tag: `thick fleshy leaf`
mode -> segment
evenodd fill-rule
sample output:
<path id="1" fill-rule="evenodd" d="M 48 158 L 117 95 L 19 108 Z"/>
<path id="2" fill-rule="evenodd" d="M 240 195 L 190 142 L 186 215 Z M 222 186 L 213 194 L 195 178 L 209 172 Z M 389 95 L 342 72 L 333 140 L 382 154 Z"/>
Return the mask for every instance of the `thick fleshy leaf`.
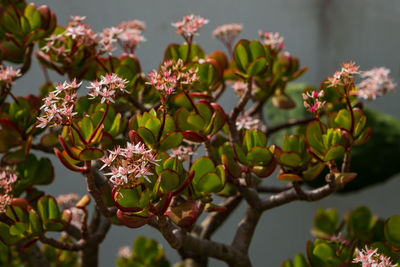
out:
<path id="1" fill-rule="evenodd" d="M 138 228 L 147 224 L 151 217 L 148 213 L 149 212 L 140 212 L 136 213 L 124 212 L 120 210 L 117 211 L 117 216 L 120 221 L 126 226 L 130 228 Z"/>
<path id="2" fill-rule="evenodd" d="M 351 181 L 355 178 L 356 178 L 357 174 L 358 173 L 335 173 L 335 178 L 336 182 L 341 184 L 344 185 Z"/>
<path id="3" fill-rule="evenodd" d="M 247 75 L 253 77 L 253 76 L 257 76 L 263 73 L 267 68 L 267 61 L 265 57 L 261 57 L 257 58 L 250 63 L 247 69 Z"/>
<path id="4" fill-rule="evenodd" d="M 208 172 L 203 175 L 199 178 L 197 180 L 194 184 L 195 190 L 200 193 L 206 194 L 214 192 L 218 192 L 222 190 L 223 186 L 223 182 L 219 176 L 214 172 Z"/>
<path id="5" fill-rule="evenodd" d="M 160 175 L 161 181 L 161 187 L 164 192 L 166 192 L 174 190 L 178 187 L 180 183 L 180 179 L 178 174 L 174 171 L 170 169 L 165 169 L 158 175 Z"/>
<path id="6" fill-rule="evenodd" d="M 242 172 L 240 167 L 231 155 L 222 154 L 221 157 L 222 162 L 225 168 L 231 176 L 236 177 L 240 177 L 241 173 Z"/>
<path id="7" fill-rule="evenodd" d="M 206 122 L 205 121 L 202 116 L 201 116 L 197 114 L 190 114 L 187 118 L 187 122 L 190 126 L 192 130 L 194 130 L 198 131 L 202 129 L 205 125 Z"/>
<path id="8" fill-rule="evenodd" d="M 233 52 L 234 56 L 234 61 L 235 59 L 236 64 L 242 72 L 245 72 L 249 64 L 249 56 L 250 56 L 247 49 L 249 41 L 245 40 L 240 40 L 236 45 Z"/>
<path id="9" fill-rule="evenodd" d="M 10 228 L 8 225 L 2 222 L 0 222 L 0 239 L 4 244 L 9 245 L 13 245 L 17 243 L 21 238 L 22 237 L 11 235 L 9 230 Z"/>
<path id="10" fill-rule="evenodd" d="M 19 164 L 25 161 L 26 157 L 26 153 L 24 149 L 21 149 L 11 152 L 8 153 L 3 156 L 2 161 L 9 164 Z"/>
<path id="11" fill-rule="evenodd" d="M 314 151 L 320 154 L 324 154 L 325 148 L 322 142 L 322 136 L 326 131 L 326 126 L 318 121 L 317 122 L 316 120 L 309 123 L 306 128 L 306 139 L 308 143 Z"/>
<path id="12" fill-rule="evenodd" d="M 302 163 L 302 159 L 298 153 L 292 151 L 288 151 L 286 152 L 282 152 L 279 157 L 279 164 L 284 165 L 290 167 L 297 167 Z"/>
<path id="13" fill-rule="evenodd" d="M 345 151 L 345 148 L 341 145 L 333 145 L 326 151 L 323 159 L 326 161 L 334 160 L 343 155 Z"/>
<path id="14" fill-rule="evenodd" d="M 30 233 L 37 235 L 41 233 L 42 233 L 43 230 L 42 223 L 39 216 L 34 210 L 30 210 L 29 213 L 29 229 Z"/>
<path id="15" fill-rule="evenodd" d="M 279 174 L 278 176 L 278 180 L 283 181 L 288 181 L 292 182 L 297 181 L 302 181 L 303 179 L 301 177 L 296 174 L 288 173 L 282 173 L 284 174 Z"/>
<path id="16" fill-rule="evenodd" d="M 265 178 L 271 175 L 274 171 L 277 165 L 277 161 L 276 160 L 272 160 L 268 165 L 264 166 L 253 166 L 250 170 L 260 178 Z"/>
<path id="17" fill-rule="evenodd" d="M 211 159 L 205 156 L 198 158 L 192 165 L 190 169 L 190 172 L 195 172 L 195 177 L 194 175 L 193 183 L 197 184 L 198 180 L 205 174 L 209 172 L 215 172 L 215 166 Z"/>
<path id="18" fill-rule="evenodd" d="M 65 167 L 73 171 L 78 172 L 85 172 L 88 170 L 84 167 L 81 167 L 74 164 L 77 164 L 73 162 L 77 162 L 76 161 L 69 157 L 65 152 L 66 151 L 61 152 L 56 148 L 54 148 L 54 152 L 56 156 L 61 162 Z"/>
<path id="19" fill-rule="evenodd" d="M 152 146 L 156 143 L 156 138 L 152 132 L 148 129 L 143 127 L 139 127 L 137 130 L 138 133 L 143 140 L 146 144 L 147 145 L 151 147 Z"/>
<path id="20" fill-rule="evenodd" d="M 269 151 L 269 149 L 265 147 L 255 146 L 249 150 L 246 157 L 249 163 L 253 165 L 266 165 L 270 163 L 273 158 L 273 154 Z"/>
<path id="21" fill-rule="evenodd" d="M 182 133 L 177 131 L 172 131 L 174 132 L 169 132 L 160 142 L 159 152 L 160 151 L 166 151 L 172 148 L 178 147 L 181 143 L 183 140 L 183 135 Z"/>
<path id="22" fill-rule="evenodd" d="M 24 233 L 28 228 L 28 223 L 22 222 L 16 222 L 12 224 L 9 229 L 9 233 L 14 236 L 18 236 Z"/>
<path id="23" fill-rule="evenodd" d="M 398 215 L 394 215 L 387 220 L 384 227 L 384 232 L 386 240 L 393 246 L 396 248 L 400 248 L 400 216 Z"/>
<path id="24" fill-rule="evenodd" d="M 325 167 L 325 164 L 321 162 L 318 162 L 310 167 L 304 171 L 303 170 L 302 175 L 305 181 L 311 181 L 318 177 L 322 171 Z"/>
<path id="25" fill-rule="evenodd" d="M 255 129 L 257 130 L 247 130 L 244 136 L 243 141 L 243 145 L 244 153 L 247 154 L 249 150 L 256 146 L 263 147 L 265 147 L 267 144 L 267 139 L 264 133 L 260 130 L 259 130 Z"/>
<path id="26" fill-rule="evenodd" d="M 167 210 L 166 215 L 167 216 L 176 224 L 181 227 L 186 228 L 187 228 L 191 227 L 196 220 L 198 216 L 199 210 L 197 206 L 195 201 L 191 200 L 187 200 L 176 206 L 172 207 L 171 207 Z"/>
<path id="27" fill-rule="evenodd" d="M 192 142 L 199 143 L 205 142 L 207 139 L 208 138 L 196 132 L 188 130 L 189 131 L 184 131 L 183 134 L 184 139 L 185 139 Z"/>
<path id="28" fill-rule="evenodd" d="M 52 196 L 45 195 L 38 200 L 37 207 L 39 215 L 44 222 L 47 219 L 60 219 L 61 215 L 61 214 L 56 201 Z"/>
<path id="29" fill-rule="evenodd" d="M 223 206 L 219 206 L 212 203 L 207 203 L 204 208 L 204 211 L 209 212 L 223 212 L 227 210 L 227 208 Z"/>
<path id="30" fill-rule="evenodd" d="M 112 193 L 113 197 L 113 200 L 115 204 L 120 210 L 128 212 L 135 212 L 140 211 L 144 208 L 140 207 L 141 190 L 140 186 L 138 186 L 134 188 L 114 188 Z"/>
<path id="31" fill-rule="evenodd" d="M 265 57 L 265 50 L 262 44 L 257 40 L 252 40 L 254 41 L 249 42 L 248 46 L 250 57 L 251 55 L 251 61 L 253 61 L 258 58 L 263 57 Z"/>
<path id="32" fill-rule="evenodd" d="M 374 217 L 371 212 L 367 207 L 359 207 L 354 210 L 350 212 L 346 219 L 348 229 L 349 233 L 353 235 L 359 239 L 364 241 L 369 240 L 371 233 L 371 231 L 376 223 L 378 217 Z"/>
<path id="33" fill-rule="evenodd" d="M 87 161 L 99 159 L 99 158 L 103 157 L 104 153 L 102 149 L 97 148 L 93 147 L 89 147 L 84 149 L 83 149 L 79 155 L 79 159 L 83 161 Z"/>

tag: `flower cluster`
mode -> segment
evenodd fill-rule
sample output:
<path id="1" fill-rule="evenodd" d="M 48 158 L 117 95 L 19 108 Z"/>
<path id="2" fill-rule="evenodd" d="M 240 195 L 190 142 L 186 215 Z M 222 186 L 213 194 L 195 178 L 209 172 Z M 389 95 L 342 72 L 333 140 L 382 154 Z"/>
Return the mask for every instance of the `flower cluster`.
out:
<path id="1" fill-rule="evenodd" d="M 73 193 L 68 193 L 70 194 L 62 194 L 57 197 L 56 200 L 59 206 L 60 206 L 64 209 L 69 209 L 75 206 L 75 205 L 79 198 L 77 194 Z"/>
<path id="2" fill-rule="evenodd" d="M 81 224 L 81 220 L 84 213 L 83 209 L 76 208 L 75 205 L 77 203 L 78 199 L 78 195 L 74 193 L 70 193 L 68 194 L 64 194 L 60 195 L 56 198 L 57 204 L 63 208 L 63 209 L 67 209 L 70 210 L 71 214 L 71 224 L 79 228 L 80 228 Z"/>
<path id="3" fill-rule="evenodd" d="M 265 32 L 265 33 L 261 30 L 259 30 L 259 36 L 263 44 L 269 47 L 274 50 L 280 50 L 284 49 L 284 39 L 277 31 L 276 33 L 270 32 Z"/>
<path id="4" fill-rule="evenodd" d="M 391 259 L 383 254 L 377 253 L 378 249 L 371 249 L 366 246 L 365 245 L 365 249 L 360 251 L 357 247 L 355 250 L 356 256 L 353 260 L 353 263 L 361 263 L 363 267 L 393 267 L 398 265 L 396 264 L 392 264 Z"/>
<path id="5" fill-rule="evenodd" d="M 324 97 L 324 92 L 322 91 L 319 92 L 315 91 L 312 90 L 302 94 L 302 96 L 304 101 L 304 105 L 307 110 L 315 114 L 318 114 L 323 108 L 326 102 L 321 99 Z"/>
<path id="6" fill-rule="evenodd" d="M 328 78 L 328 85 L 334 87 L 341 85 L 342 86 L 354 82 L 355 76 L 357 74 L 359 74 L 359 66 L 356 65 L 355 62 L 347 62 L 342 64 L 342 67 L 340 71 L 336 71 L 333 76 Z"/>
<path id="7" fill-rule="evenodd" d="M 2 65 L 0 65 L 0 84 L 2 83 L 7 84 L 11 84 L 15 78 L 21 76 L 20 69 L 14 70 L 12 66 L 9 66 L 5 67 Z"/>
<path id="8" fill-rule="evenodd" d="M 129 258 L 131 257 L 132 251 L 130 247 L 128 246 L 123 246 L 125 247 L 121 247 L 118 251 L 117 257 L 122 258 L 130 259 Z"/>
<path id="9" fill-rule="evenodd" d="M 233 23 L 231 24 L 225 24 L 218 27 L 213 31 L 213 37 L 221 41 L 225 46 L 230 47 L 231 47 L 234 41 L 239 34 L 243 29 L 243 26 L 239 24 Z"/>
<path id="10" fill-rule="evenodd" d="M 245 82 L 241 80 L 237 80 L 235 81 L 228 81 L 228 82 L 234 91 L 236 96 L 239 97 L 243 96 L 243 95 L 247 89 L 248 85 L 247 82 Z M 252 91 L 254 91 L 257 87 L 257 86 L 254 82 L 252 85 Z"/>
<path id="11" fill-rule="evenodd" d="M 392 91 L 397 86 L 389 76 L 390 70 L 384 67 L 380 67 L 378 68 L 374 68 L 370 70 L 366 71 L 360 71 L 360 75 L 363 80 L 357 85 L 358 89 L 356 93 L 360 98 L 371 100 L 376 98 L 377 96 L 381 96 L 385 94 L 389 91 Z"/>
<path id="12" fill-rule="evenodd" d="M 174 23 L 172 23 L 172 26 L 176 28 L 176 33 L 182 35 L 185 40 L 187 41 L 191 39 L 194 35 L 197 35 L 199 30 L 203 25 L 208 23 L 208 20 L 202 17 L 191 14 L 183 17 L 183 19 Z"/>
<path id="13" fill-rule="evenodd" d="M 100 38 L 99 45 L 100 53 L 108 53 L 109 55 L 117 48 L 113 45 L 118 42 L 118 38 L 117 36 L 123 31 L 115 27 L 110 27 L 112 28 L 105 28 L 101 34 L 100 33 L 101 40 Z"/>
<path id="14" fill-rule="evenodd" d="M 93 99 L 101 95 L 101 103 L 108 102 L 106 103 L 113 102 L 114 104 L 114 99 L 118 92 L 127 92 L 125 89 L 128 80 L 125 80 L 113 73 L 114 74 L 108 74 L 105 76 L 101 76 L 100 81 L 89 82 L 91 83 L 86 87 L 91 91 L 87 94 Z"/>
<path id="15" fill-rule="evenodd" d="M 125 148 L 117 147 L 113 150 L 109 151 L 109 155 L 102 158 L 104 165 L 99 169 L 109 168 L 111 172 L 105 174 L 110 176 L 109 181 L 115 186 L 134 185 L 144 180 L 140 179 L 143 178 L 150 182 L 149 178 L 147 177 L 153 174 L 151 171 L 153 165 L 157 165 L 157 155 L 140 142 L 136 144 L 136 145 L 128 142 Z"/>
<path id="16" fill-rule="evenodd" d="M 46 39 L 47 43 L 42 49 L 45 52 L 52 52 L 59 56 L 67 57 L 71 51 L 70 52 L 69 45 L 69 37 L 76 42 L 75 49 L 76 49 L 80 46 L 92 46 L 98 44 L 97 36 L 94 32 L 90 27 L 90 26 L 82 22 L 86 17 L 76 16 L 72 16 L 70 21 L 66 27 L 65 31 L 57 35 L 53 34 L 53 35 Z"/>
<path id="17" fill-rule="evenodd" d="M 75 78 L 71 83 L 64 82 L 57 85 L 55 90 L 50 92 L 47 97 L 43 99 L 44 103 L 41 107 L 42 113 L 40 117 L 38 117 L 38 127 L 43 128 L 50 124 L 54 126 L 60 126 L 69 125 L 73 117 L 77 114 L 74 110 L 76 103 L 77 99 L 77 95 L 76 91 L 80 86 L 82 82 L 78 83 Z"/>
<path id="18" fill-rule="evenodd" d="M 130 21 L 126 21 L 121 23 L 115 27 L 108 28 L 104 29 L 100 36 L 101 38 L 99 42 L 100 48 L 100 53 L 106 53 L 111 54 L 112 51 L 116 49 L 114 45 L 116 43 L 118 43 L 126 53 L 133 53 L 140 42 L 144 42 L 146 39 L 142 35 L 142 34 L 146 27 L 143 21 L 136 20 L 132 20 Z"/>
<path id="19" fill-rule="evenodd" d="M 192 146 L 186 146 L 182 145 L 178 147 L 173 149 L 172 151 L 172 155 L 170 155 L 176 157 L 179 159 L 183 161 L 185 161 L 190 158 L 189 157 L 194 155 L 196 154 L 194 151 Z"/>
<path id="20" fill-rule="evenodd" d="M 7 166 L 0 168 L 0 213 L 4 213 L 6 210 L 7 206 L 11 203 L 13 198 L 12 191 L 12 184 L 16 183 L 17 177 L 16 173 L 9 167 Z"/>
<path id="21" fill-rule="evenodd" d="M 171 60 L 169 60 L 163 63 L 159 72 L 154 70 L 149 74 L 150 82 L 147 82 L 158 90 L 164 92 L 168 95 L 173 94 L 179 84 L 191 84 L 198 80 L 197 69 L 192 68 L 188 69 L 184 66 L 183 62 L 180 58 L 176 63 Z"/>
<path id="22" fill-rule="evenodd" d="M 250 116 L 242 115 L 237 118 L 236 123 L 237 130 L 246 129 L 257 129 L 260 121 L 258 119 L 254 119 Z"/>
<path id="23" fill-rule="evenodd" d="M 146 27 L 145 23 L 141 21 L 137 20 L 133 20 L 129 21 L 123 22 L 117 26 L 121 31 L 118 35 L 118 40 L 123 50 L 128 53 L 133 53 L 136 48 L 140 42 L 142 42 L 146 41 L 142 34 Z"/>

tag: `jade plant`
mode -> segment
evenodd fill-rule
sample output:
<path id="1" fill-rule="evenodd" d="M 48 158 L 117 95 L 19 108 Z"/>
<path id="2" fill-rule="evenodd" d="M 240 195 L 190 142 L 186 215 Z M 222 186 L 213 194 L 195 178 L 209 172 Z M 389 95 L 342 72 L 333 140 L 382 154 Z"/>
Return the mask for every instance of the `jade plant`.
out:
<path id="1" fill-rule="evenodd" d="M 358 177 L 351 167 L 352 151 L 362 147 L 374 133 L 362 104 L 363 99 L 371 100 L 394 89 L 395 85 L 385 67 L 362 72 L 354 62 L 343 63 L 340 70 L 322 82 L 319 88 L 302 88 L 294 98 L 289 88 L 301 86 L 293 82 L 306 72 L 308 68 L 300 66 L 299 59 L 284 50 L 283 38 L 277 33 L 259 31 L 259 40 L 236 40 L 243 27 L 237 23 L 218 26 L 213 35 L 225 45 L 227 51 L 214 51 L 208 54 L 194 40 L 208 20 L 196 15 L 187 15 L 172 25 L 185 42 L 171 44 L 166 47 L 163 58 L 153 64 L 156 70 L 144 74 L 134 51 L 144 42 L 145 23 L 137 20 L 127 21 L 96 34 L 84 21 L 86 17 L 74 16 L 66 26 L 58 25 L 56 15 L 46 6 L 37 7 L 22 0 L 2 0 L 0 7 L 0 145 L 0 264 L 6 266 L 98 266 L 99 247 L 112 226 L 127 227 L 138 232 L 143 225 L 151 225 L 182 256 L 182 262 L 177 266 L 207 266 L 209 257 L 221 260 L 232 266 L 251 266 L 249 250 L 253 234 L 263 212 L 294 201 L 316 201 L 341 190 Z M 302 256 L 296 256 L 295 264 L 288 260 L 283 266 L 356 266 L 366 254 L 372 260 L 381 256 L 393 263 L 398 261 L 400 221 L 395 215 L 385 223 L 374 218 L 365 207 L 350 213 L 343 223 L 339 223 L 337 214 L 333 211 L 319 211 L 315 220 L 317 240 L 307 245 L 308 261 Z M 116 262 L 117 266 L 170 266 L 162 249 L 156 242 L 142 237 L 135 242 L 133 252 L 128 248 L 123 248 Z M 58 161 L 71 172 L 80 173 L 87 184 L 87 194 L 79 198 L 74 192 L 56 197 L 43 190 L 55 179 L 53 161 Z M 36 57 L 43 71 L 44 82 L 35 95 L 14 96 L 12 88 L 30 68 L 32 57 Z M 246 202 L 246 212 L 230 243 L 216 242 L 211 237 L 242 202 Z M 271 125 L 268 117 L 299 107 L 308 113 L 304 118 L 294 119 Z M 218 102 L 226 90 L 235 90 L 237 102 L 232 110 L 226 110 Z M 47 72 L 55 72 L 61 76 L 59 81 L 51 81 Z M 337 235 L 346 226 L 349 233 L 343 238 Z M 282 186 L 271 186 L 268 181 L 278 179 Z M 283 133 L 284 138 L 277 138 L 277 132 Z"/>

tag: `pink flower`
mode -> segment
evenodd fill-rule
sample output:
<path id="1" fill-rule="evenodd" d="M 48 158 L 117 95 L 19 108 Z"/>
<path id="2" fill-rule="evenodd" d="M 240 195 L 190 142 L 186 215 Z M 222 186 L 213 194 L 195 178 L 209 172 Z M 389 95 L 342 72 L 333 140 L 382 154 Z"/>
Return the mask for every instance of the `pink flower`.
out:
<path id="1" fill-rule="evenodd" d="M 241 80 L 236 80 L 238 81 L 230 81 L 228 82 L 232 88 L 234 90 L 237 97 L 241 97 L 245 92 L 247 88 L 248 84 L 245 82 Z M 254 82 L 252 85 L 252 89 L 254 90 L 258 87 L 257 86 Z"/>
<path id="2" fill-rule="evenodd" d="M 183 161 L 186 161 L 189 157 L 194 155 L 196 154 L 193 150 L 192 146 L 184 146 L 182 145 L 172 150 L 172 156 L 174 156 Z"/>
<path id="3" fill-rule="evenodd" d="M 249 116 L 242 115 L 237 118 L 236 123 L 237 130 L 246 129 L 257 129 L 260 121 L 258 119 L 254 119 L 250 116 Z"/>
<path id="4" fill-rule="evenodd" d="M 174 23 L 172 23 L 172 26 L 176 28 L 176 33 L 182 35 L 185 40 L 189 40 L 190 39 L 195 35 L 197 35 L 199 30 L 203 25 L 208 23 L 208 20 L 207 20 L 202 17 L 191 14 L 183 17 L 183 19 Z"/>
<path id="5" fill-rule="evenodd" d="M 73 117 L 77 114 L 74 110 L 76 104 L 77 98 L 76 90 L 80 87 L 82 82 L 77 82 L 75 78 L 72 82 L 68 83 L 66 82 L 57 84 L 54 91 L 49 92 L 48 96 L 43 99 L 44 104 L 39 108 L 43 111 L 38 119 L 37 126 L 41 128 L 45 127 L 49 124 L 55 126 L 69 125 Z"/>
<path id="6" fill-rule="evenodd" d="M 259 36 L 261 39 L 263 44 L 269 47 L 274 50 L 280 50 L 284 49 L 284 39 L 277 31 L 276 33 L 270 32 L 265 32 L 265 33 L 261 30 L 259 30 Z"/>
<path id="7" fill-rule="evenodd" d="M 336 71 L 333 76 L 328 78 L 328 82 L 327 82 L 329 86 L 335 87 L 340 85 L 343 86 L 354 81 L 356 73 L 357 74 L 359 74 L 359 66 L 354 63 L 356 62 L 346 62 L 342 64 L 342 66 L 341 71 Z"/>
<path id="8" fill-rule="evenodd" d="M 12 202 L 13 198 L 12 186 L 17 180 L 17 176 L 13 169 L 12 169 L 8 166 L 3 166 L 5 167 L 0 167 L 0 214 L 6 212 L 6 209 L 8 205 Z"/>
<path id="9" fill-rule="evenodd" d="M 319 92 L 315 91 L 309 91 L 307 92 L 302 94 L 303 99 L 304 101 L 304 105 L 307 110 L 313 113 L 318 114 L 323 108 L 326 102 L 322 100 L 324 96 L 324 92 L 322 91 Z"/>
<path id="10" fill-rule="evenodd" d="M 101 76 L 100 81 L 96 81 L 89 83 L 88 87 L 89 91 L 88 95 L 93 99 L 101 95 L 101 103 L 108 103 L 113 102 L 114 104 L 114 99 L 118 93 L 123 92 L 127 92 L 125 89 L 127 81 L 118 76 L 118 75 L 114 73 L 112 74 L 108 74 L 105 76 Z"/>
<path id="11" fill-rule="evenodd" d="M 131 257 L 132 251 L 130 247 L 128 246 L 123 246 L 125 247 L 121 247 L 118 252 L 118 257 L 123 258 L 127 258 L 127 259 Z"/>
<path id="12" fill-rule="evenodd" d="M 392 264 L 391 259 L 388 257 L 382 254 L 378 253 L 378 249 L 369 249 L 366 245 L 364 249 L 360 251 L 357 247 L 355 251 L 356 255 L 354 259 L 353 258 L 353 263 L 361 263 L 363 267 L 393 267 L 398 265 L 396 264 Z"/>
<path id="13" fill-rule="evenodd" d="M 243 29 L 243 26 L 239 24 L 233 23 L 231 24 L 225 24 L 217 27 L 213 32 L 213 37 L 221 41 L 225 46 L 230 47 L 231 47 L 234 41 L 239 34 Z"/>
<path id="14" fill-rule="evenodd" d="M 390 91 L 393 91 L 396 85 L 390 77 L 390 70 L 384 67 L 374 68 L 370 70 L 366 71 L 360 71 L 360 75 L 363 79 L 357 86 L 359 90 L 355 93 L 358 97 L 369 100 L 376 99 L 377 96 L 381 96 L 385 94 Z"/>
<path id="15" fill-rule="evenodd" d="M 21 76 L 20 69 L 14 70 L 12 66 L 9 66 L 5 67 L 2 65 L 0 65 L 0 84 L 3 83 L 8 84 L 12 84 L 14 79 Z"/>
<path id="16" fill-rule="evenodd" d="M 128 185 L 133 185 L 140 182 L 143 182 L 143 179 L 150 182 L 149 176 L 153 175 L 151 170 L 157 163 L 157 155 L 149 149 L 142 143 L 133 144 L 128 142 L 124 148 L 118 147 L 111 151 L 109 151 L 109 156 L 105 156 L 101 159 L 104 164 L 101 169 L 107 167 L 111 172 L 104 174 L 109 177 L 109 181 L 114 187 L 118 187 Z"/>
<path id="17" fill-rule="evenodd" d="M 47 53 L 53 53 L 59 57 L 65 58 L 67 57 L 71 57 L 70 51 L 67 47 L 71 46 L 70 42 L 72 41 L 76 47 L 82 47 L 80 46 L 91 47 L 97 45 L 97 36 L 94 32 L 90 27 L 90 26 L 82 22 L 86 17 L 82 16 L 72 16 L 70 21 L 66 27 L 65 26 L 65 31 L 57 35 L 53 34 L 49 38 L 45 39 L 47 41 L 45 45 L 40 49 Z M 76 51 L 81 51 L 77 49 Z"/>
<path id="18" fill-rule="evenodd" d="M 125 21 L 114 27 L 104 29 L 102 33 L 99 34 L 101 38 L 99 42 L 100 48 L 100 53 L 107 53 L 111 55 L 112 51 L 116 50 L 115 44 L 119 44 L 125 53 L 129 53 L 133 54 L 140 42 L 146 41 L 142 34 L 146 27 L 145 23 L 141 21 L 137 20 L 133 20 L 129 21 Z"/>
<path id="19" fill-rule="evenodd" d="M 149 75 L 150 82 L 146 84 L 150 84 L 156 88 L 157 90 L 165 92 L 165 94 L 169 95 L 174 93 L 178 86 L 178 84 L 191 84 L 197 81 L 199 77 L 197 75 L 197 69 L 192 68 L 188 69 L 184 66 L 183 62 L 180 58 L 175 64 L 171 59 L 163 63 L 160 68 L 160 71 L 153 70 Z"/>
<path id="20" fill-rule="evenodd" d="M 57 197 L 56 200 L 58 204 L 59 205 L 64 209 L 68 209 L 75 206 L 75 205 L 79 198 L 77 194 L 73 193 L 68 193 L 70 194 L 62 194 Z"/>

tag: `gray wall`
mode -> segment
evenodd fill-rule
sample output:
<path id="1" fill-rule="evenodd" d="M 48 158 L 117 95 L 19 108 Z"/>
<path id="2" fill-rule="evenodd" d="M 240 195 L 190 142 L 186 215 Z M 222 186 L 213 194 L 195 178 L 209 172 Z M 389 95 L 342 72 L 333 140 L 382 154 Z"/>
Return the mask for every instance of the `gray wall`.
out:
<path id="1" fill-rule="evenodd" d="M 65 24 L 71 15 L 85 15 L 89 24 L 97 31 L 116 24 L 121 21 L 135 18 L 145 21 L 148 27 L 145 34 L 148 41 L 139 47 L 137 54 L 146 73 L 158 66 L 163 54 L 163 49 L 169 42 L 181 42 L 180 37 L 175 35 L 170 23 L 189 13 L 199 14 L 210 20 L 196 39 L 207 52 L 223 48 L 218 42 L 211 37 L 212 29 L 221 24 L 235 22 L 244 24 L 244 31 L 241 38 L 256 39 L 258 28 L 267 31 L 278 31 L 284 36 L 287 50 L 301 59 L 302 65 L 309 67 L 309 72 L 301 79 L 315 85 L 338 68 L 342 61 L 355 60 L 364 70 L 376 66 L 385 66 L 389 67 L 396 82 L 400 83 L 400 34 L 400 0 L 251 0 L 247 1 L 233 0 L 158 0 L 136 1 L 118 0 L 47 1 L 41 0 L 34 3 L 49 5 L 57 14 L 60 24 Z M 251 248 L 251 255 L 255 266 L 279 266 L 283 260 L 305 250 L 305 243 L 310 237 L 309 230 L 312 225 L 312 218 L 318 207 L 338 207 L 341 214 L 351 208 L 367 204 L 378 216 L 387 216 L 400 212 L 397 204 L 400 199 L 397 191 L 400 185 L 400 179 L 394 179 L 389 182 L 350 196 L 333 196 L 316 203 L 293 203 L 284 207 L 265 213 L 258 227 Z M 114 258 L 119 247 L 131 244 L 137 235 L 145 235 L 159 239 L 166 249 L 168 257 L 174 262 L 178 260 L 178 256 L 163 240 L 160 234 L 147 227 L 136 230 L 113 226 L 101 249 L 101 267 L 114 266 Z M 45 190 L 55 195 L 74 191 L 81 195 L 85 193 L 85 185 L 82 177 L 66 170 L 55 160 L 57 180 Z M 36 62 L 32 70 L 16 84 L 15 93 L 21 95 L 35 91 L 44 81 Z M 400 117 L 398 105 L 400 98 L 398 93 L 391 94 L 367 105 Z M 233 237 L 233 233 L 243 211 L 243 206 L 215 236 L 215 240 L 230 242 Z M 228 92 L 223 102 L 224 107 L 231 108 L 234 102 L 232 93 Z M 225 266 L 213 260 L 211 266 Z M 53 75 L 54 81 L 64 80 Z M 276 178 L 271 177 L 269 182 Z"/>

